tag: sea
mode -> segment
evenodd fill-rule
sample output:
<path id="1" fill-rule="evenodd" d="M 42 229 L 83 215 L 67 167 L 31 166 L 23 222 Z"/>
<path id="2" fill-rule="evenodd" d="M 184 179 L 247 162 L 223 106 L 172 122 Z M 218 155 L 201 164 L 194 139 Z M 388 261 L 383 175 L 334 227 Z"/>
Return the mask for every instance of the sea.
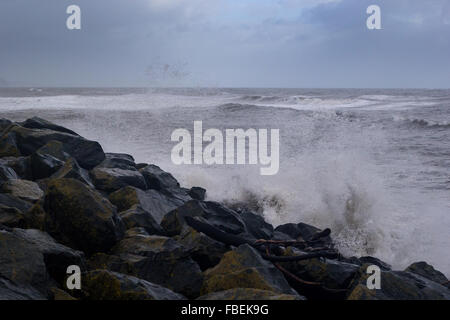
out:
<path id="1" fill-rule="evenodd" d="M 0 117 L 18 121 L 37 116 L 69 128 L 89 139 L 99 141 L 106 152 L 129 153 L 139 162 L 152 163 L 172 173 L 184 187 L 200 186 L 207 189 L 207 199 L 251 208 L 275 226 L 291 222 L 303 222 L 330 229 L 340 251 L 347 256 L 375 256 L 389 263 L 396 269 L 403 269 L 413 262 L 426 261 L 449 277 L 450 269 L 450 90 L 396 89 L 278 89 L 230 88 L 1 88 L 0 93 Z M 174 165 L 171 160 L 171 151 L 176 143 L 170 140 L 174 129 L 184 128 L 193 133 L 193 122 L 202 120 L 204 129 L 280 129 L 280 171 L 274 176 L 260 176 L 259 165 Z"/>

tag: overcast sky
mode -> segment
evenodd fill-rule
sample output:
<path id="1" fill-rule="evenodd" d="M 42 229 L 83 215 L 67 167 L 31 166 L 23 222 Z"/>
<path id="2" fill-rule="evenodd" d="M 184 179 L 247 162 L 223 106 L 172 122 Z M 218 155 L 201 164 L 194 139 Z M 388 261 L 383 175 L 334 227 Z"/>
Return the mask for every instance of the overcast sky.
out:
<path id="1" fill-rule="evenodd" d="M 211 86 L 234 87 L 383 87 L 450 88 L 450 0 L 177 0 L 0 0 L 0 86 Z M 82 13 L 82 30 L 70 31 L 66 29 L 66 8 L 72 4 L 80 5 Z M 366 25 L 366 9 L 371 3 L 381 6 L 382 30 L 367 30 Z"/>

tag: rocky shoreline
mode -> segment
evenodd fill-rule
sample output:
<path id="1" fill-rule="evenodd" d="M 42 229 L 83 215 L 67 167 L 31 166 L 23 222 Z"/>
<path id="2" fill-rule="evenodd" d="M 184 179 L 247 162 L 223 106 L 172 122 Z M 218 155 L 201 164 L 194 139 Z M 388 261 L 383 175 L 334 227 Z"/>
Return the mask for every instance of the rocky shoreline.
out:
<path id="1" fill-rule="evenodd" d="M 267 300 L 348 299 L 355 300 L 380 299 L 450 299 L 450 284 L 443 274 L 424 262 L 417 262 L 402 271 L 395 271 L 386 263 L 374 257 L 343 257 L 334 246 L 330 229 L 321 230 L 303 223 L 290 223 L 274 228 L 259 215 L 244 207 L 232 208 L 205 199 L 206 191 L 199 187 L 183 188 L 172 175 L 151 164 L 136 164 L 132 155 L 105 153 L 98 142 L 87 140 L 71 130 L 36 117 L 19 123 L 0 118 L 0 299 L 127 300 L 145 299 L 168 300 L 194 299 L 203 300 Z M 366 271 L 369 265 L 377 265 L 381 271 L 381 290 L 368 289 L 366 283 L 369 276 Z M 81 289 L 67 289 L 66 282 L 68 277 L 67 268 L 73 264 L 81 268 Z"/>

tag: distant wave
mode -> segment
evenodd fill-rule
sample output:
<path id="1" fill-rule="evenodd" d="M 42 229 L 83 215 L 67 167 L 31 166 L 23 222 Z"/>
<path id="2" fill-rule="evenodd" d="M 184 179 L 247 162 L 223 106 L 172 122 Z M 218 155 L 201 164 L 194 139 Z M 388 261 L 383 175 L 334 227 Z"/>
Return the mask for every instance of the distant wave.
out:
<path id="1" fill-rule="evenodd" d="M 394 121 L 406 123 L 408 125 L 417 126 L 415 127 L 434 128 L 450 128 L 450 121 L 438 121 L 426 119 L 418 118 L 411 118 L 397 117 L 393 117 Z"/>

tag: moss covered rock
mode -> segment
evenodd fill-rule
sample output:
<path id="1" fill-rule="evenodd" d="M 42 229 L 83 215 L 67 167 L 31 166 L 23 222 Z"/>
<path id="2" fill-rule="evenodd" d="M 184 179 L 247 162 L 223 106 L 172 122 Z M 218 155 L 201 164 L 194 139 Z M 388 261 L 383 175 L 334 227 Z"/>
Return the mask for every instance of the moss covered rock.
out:
<path id="1" fill-rule="evenodd" d="M 40 188 L 38 184 L 32 181 L 17 179 L 9 180 L 4 183 L 1 187 L 1 191 L 5 193 L 11 194 L 11 195 L 23 200 L 33 202 L 37 201 L 44 196 L 44 192 Z"/>
<path id="2" fill-rule="evenodd" d="M 96 167 L 90 172 L 90 176 L 94 185 L 97 189 L 102 190 L 108 192 L 113 192 L 127 186 L 132 186 L 143 190 L 147 189 L 144 177 L 136 170 L 128 170 L 117 168 L 110 168 Z"/>
<path id="3" fill-rule="evenodd" d="M 135 205 L 139 205 L 142 209 L 150 214 L 154 218 L 157 223 L 160 223 L 163 217 L 169 212 L 182 205 L 184 202 L 178 199 L 172 198 L 161 193 L 155 190 L 148 190 L 144 191 L 135 187 L 127 186 L 109 195 L 109 200 L 115 205 L 116 205 L 119 211 L 123 211 L 128 210 Z"/>
<path id="4" fill-rule="evenodd" d="M 170 290 L 141 279 L 136 278 L 132 276 L 104 270 L 95 270 L 82 274 L 82 293 L 85 298 L 91 300 L 180 300 L 185 299 L 182 295 L 175 293 Z"/>
<path id="5" fill-rule="evenodd" d="M 264 290 L 249 288 L 235 288 L 227 290 L 223 291 L 215 292 L 197 298 L 197 300 L 304 300 L 304 298 L 298 295 L 280 294 L 272 291 Z"/>
<path id="6" fill-rule="evenodd" d="M 291 288 L 282 274 L 272 263 L 264 260 L 255 249 L 248 245 L 241 245 L 236 249 L 225 254 L 218 265 L 204 272 L 205 278 L 204 283 L 201 291 L 202 295 L 214 292 L 222 291 L 235 288 L 252 288 L 286 294 L 296 295 L 296 292 Z"/>
<path id="7" fill-rule="evenodd" d="M 102 197 L 98 192 L 79 181 L 74 179 L 56 179 L 49 182 L 47 186 L 47 191 L 44 204 L 46 230 L 60 242 L 73 248 L 81 250 L 88 254 L 107 251 L 119 241 L 123 237 L 124 227 L 122 222 L 115 209 L 108 200 Z"/>
<path id="8" fill-rule="evenodd" d="M 385 271 L 381 270 L 381 289 L 369 289 L 367 286 L 367 280 L 370 275 L 366 273 L 369 264 L 364 264 L 359 270 L 357 275 L 352 283 L 347 299 L 352 300 L 446 300 L 450 299 L 450 290 L 444 286 L 421 276 L 413 273 L 401 271 Z"/>

